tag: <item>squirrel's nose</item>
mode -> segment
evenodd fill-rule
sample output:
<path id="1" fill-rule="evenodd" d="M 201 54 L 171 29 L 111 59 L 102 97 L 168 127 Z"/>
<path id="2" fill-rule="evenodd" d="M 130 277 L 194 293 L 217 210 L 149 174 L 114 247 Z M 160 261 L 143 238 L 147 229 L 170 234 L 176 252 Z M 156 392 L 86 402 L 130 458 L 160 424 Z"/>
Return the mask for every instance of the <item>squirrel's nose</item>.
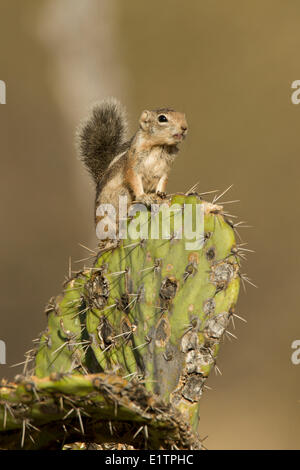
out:
<path id="1" fill-rule="evenodd" d="M 181 127 L 182 131 L 186 132 L 185 131 L 187 130 L 187 126 L 186 125 L 182 125 Z"/>

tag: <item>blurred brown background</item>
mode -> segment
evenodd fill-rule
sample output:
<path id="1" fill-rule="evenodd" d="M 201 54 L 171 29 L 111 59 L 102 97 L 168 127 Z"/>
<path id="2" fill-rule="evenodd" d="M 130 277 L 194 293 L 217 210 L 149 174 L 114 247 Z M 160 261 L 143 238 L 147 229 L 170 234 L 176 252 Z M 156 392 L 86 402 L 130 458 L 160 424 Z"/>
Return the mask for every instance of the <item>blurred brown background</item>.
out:
<path id="1" fill-rule="evenodd" d="M 237 0 L 142 1 L 137 0 L 0 0 L 0 78 L 7 84 L 7 105 L 0 105 L 1 203 L 1 301 L 0 338 L 7 344 L 7 366 L 0 365 L 0 376 L 12 377 L 20 369 L 9 366 L 23 360 L 23 354 L 47 323 L 42 310 L 49 297 L 59 292 L 68 267 L 68 256 L 74 260 L 85 257 L 86 253 L 77 243 L 96 246 L 93 224 L 93 186 L 74 153 L 73 138 L 75 127 L 93 101 L 114 94 L 127 106 L 133 131 L 142 108 L 169 105 L 186 112 L 191 130 L 170 177 L 169 192 L 186 190 L 199 180 L 201 192 L 234 186 L 224 200 L 241 199 L 229 209 L 254 227 L 240 232 L 255 252 L 243 268 L 260 288 L 250 288 L 239 297 L 239 313 L 248 319 L 248 324 L 237 324 L 238 341 L 225 341 L 218 365 L 224 375 L 210 378 L 208 384 L 214 389 L 203 396 L 200 426 L 200 436 L 208 435 L 207 448 L 300 448 L 300 367 L 291 363 L 291 342 L 300 338 L 299 285 L 299 235 L 300 107 L 291 103 L 291 83 L 300 78 L 300 3 L 296 0 L 255 0 L 244 2 Z"/>

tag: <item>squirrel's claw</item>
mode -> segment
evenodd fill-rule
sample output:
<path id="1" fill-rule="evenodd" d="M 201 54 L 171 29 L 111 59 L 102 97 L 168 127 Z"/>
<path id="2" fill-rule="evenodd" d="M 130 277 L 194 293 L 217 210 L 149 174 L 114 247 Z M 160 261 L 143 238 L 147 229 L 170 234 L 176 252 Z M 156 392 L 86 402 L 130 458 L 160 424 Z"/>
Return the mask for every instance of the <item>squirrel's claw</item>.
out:
<path id="1" fill-rule="evenodd" d="M 160 197 L 158 198 L 165 199 L 167 198 L 167 194 L 164 192 L 158 191 L 157 190 L 156 195 Z"/>

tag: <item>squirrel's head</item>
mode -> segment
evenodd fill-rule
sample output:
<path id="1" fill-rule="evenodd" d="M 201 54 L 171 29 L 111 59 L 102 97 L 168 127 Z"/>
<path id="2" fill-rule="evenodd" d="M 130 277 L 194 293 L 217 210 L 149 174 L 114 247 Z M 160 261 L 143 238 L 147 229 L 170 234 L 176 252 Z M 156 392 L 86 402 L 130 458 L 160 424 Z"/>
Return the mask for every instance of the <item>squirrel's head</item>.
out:
<path id="1" fill-rule="evenodd" d="M 144 133 L 148 134 L 155 146 L 156 145 L 175 145 L 181 142 L 186 136 L 188 127 L 185 114 L 173 110 L 168 108 L 161 108 L 163 109 L 151 110 L 153 111 L 146 110 L 142 112 L 139 123 L 140 123 L 140 127 Z"/>

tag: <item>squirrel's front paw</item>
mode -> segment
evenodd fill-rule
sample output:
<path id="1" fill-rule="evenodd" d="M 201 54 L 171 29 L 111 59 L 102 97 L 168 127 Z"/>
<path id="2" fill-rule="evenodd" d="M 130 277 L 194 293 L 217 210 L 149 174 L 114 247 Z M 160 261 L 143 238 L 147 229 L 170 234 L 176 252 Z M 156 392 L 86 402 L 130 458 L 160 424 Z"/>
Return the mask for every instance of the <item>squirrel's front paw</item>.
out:
<path id="1" fill-rule="evenodd" d="M 167 194 L 165 192 L 157 191 L 156 194 L 160 199 L 165 199 L 167 198 Z"/>
<path id="2" fill-rule="evenodd" d="M 157 202 L 156 194 L 150 193 L 152 194 L 147 194 L 145 193 L 137 198 L 136 203 L 140 203 L 146 205 L 144 206 L 150 207 L 151 205 L 152 204 Z"/>

